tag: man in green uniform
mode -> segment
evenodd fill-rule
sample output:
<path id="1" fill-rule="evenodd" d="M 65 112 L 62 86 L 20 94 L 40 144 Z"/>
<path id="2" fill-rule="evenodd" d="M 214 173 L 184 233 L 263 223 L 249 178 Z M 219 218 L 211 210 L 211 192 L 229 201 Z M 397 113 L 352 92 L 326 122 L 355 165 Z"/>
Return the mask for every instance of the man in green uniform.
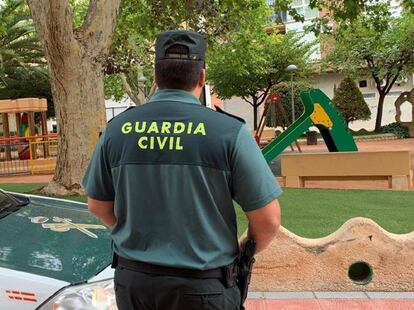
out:
<path id="1" fill-rule="evenodd" d="M 199 99 L 205 80 L 204 66 L 206 43 L 201 35 L 187 31 L 170 31 L 159 34 L 156 44 L 155 79 L 159 89 L 147 104 L 125 111 L 110 121 L 106 130 L 100 137 L 83 182 L 87 194 L 90 211 L 112 228 L 115 274 L 115 290 L 119 309 L 240 309 L 240 291 L 234 283 L 233 264 L 244 242 L 238 243 L 236 218 L 233 199 L 239 204 L 246 214 L 249 221 L 248 237 L 256 241 L 258 252 L 264 249 L 273 238 L 280 224 L 280 209 L 276 198 L 281 194 L 281 190 L 250 133 L 242 121 L 226 114 L 216 112 L 201 105 Z"/>

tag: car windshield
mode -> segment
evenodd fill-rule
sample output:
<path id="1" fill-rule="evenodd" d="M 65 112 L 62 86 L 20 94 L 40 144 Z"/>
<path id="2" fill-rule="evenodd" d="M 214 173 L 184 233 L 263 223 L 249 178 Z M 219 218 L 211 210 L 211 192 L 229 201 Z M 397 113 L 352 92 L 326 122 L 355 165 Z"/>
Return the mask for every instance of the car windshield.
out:
<path id="1" fill-rule="evenodd" d="M 8 194 L 0 190 L 0 218 L 3 218 L 12 213 L 18 210 L 22 207 L 26 205 L 30 202 L 30 199 L 22 195 L 16 194 Z"/>

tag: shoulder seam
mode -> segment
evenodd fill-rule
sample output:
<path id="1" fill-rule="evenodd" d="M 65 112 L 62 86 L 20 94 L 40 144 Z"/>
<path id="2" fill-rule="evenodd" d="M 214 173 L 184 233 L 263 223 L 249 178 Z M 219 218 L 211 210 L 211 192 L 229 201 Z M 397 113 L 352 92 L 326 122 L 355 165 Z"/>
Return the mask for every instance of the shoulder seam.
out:
<path id="1" fill-rule="evenodd" d="M 108 124 L 117 117 L 127 111 L 138 107 L 136 106 L 129 106 L 129 107 L 117 115 L 112 118 L 108 121 L 107 120 L 107 124 Z"/>
<path id="2" fill-rule="evenodd" d="M 217 112 L 223 114 L 227 116 L 235 119 L 244 124 L 247 122 L 242 118 L 240 117 L 227 112 L 220 108 L 219 106 L 215 105 L 216 111 Z"/>

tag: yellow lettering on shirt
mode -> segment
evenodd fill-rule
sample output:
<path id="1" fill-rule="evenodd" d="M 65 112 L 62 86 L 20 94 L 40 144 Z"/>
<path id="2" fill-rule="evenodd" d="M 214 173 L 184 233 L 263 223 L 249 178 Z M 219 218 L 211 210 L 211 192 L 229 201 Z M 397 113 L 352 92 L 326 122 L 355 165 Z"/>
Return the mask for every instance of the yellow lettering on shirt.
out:
<path id="1" fill-rule="evenodd" d="M 170 133 L 170 129 L 172 125 L 171 124 L 170 122 L 163 122 L 162 125 L 161 129 L 161 133 Z"/>
<path id="2" fill-rule="evenodd" d="M 146 141 L 148 142 L 148 137 L 144 136 L 143 136 L 139 138 L 138 141 L 138 147 L 141 149 L 146 149 L 148 148 L 148 144 L 145 145 L 143 142 Z"/>
<path id="3" fill-rule="evenodd" d="M 186 141 L 184 136 L 195 135 L 207 136 L 207 133 L 205 123 L 183 122 L 179 121 L 175 122 L 167 121 L 158 122 L 154 121 L 149 122 L 147 121 L 138 121 L 134 122 L 125 122 L 121 127 L 122 134 L 138 134 L 137 145 L 140 150 L 163 150 L 180 151 L 184 150 L 185 143 L 181 144 Z"/>
<path id="4" fill-rule="evenodd" d="M 175 122 L 174 125 L 174 132 L 172 133 L 176 134 L 180 134 L 184 132 L 186 127 L 185 124 L 186 123 L 180 122 Z"/>
<path id="5" fill-rule="evenodd" d="M 129 134 L 131 132 L 132 128 L 132 124 L 133 123 L 127 122 L 123 124 L 121 128 L 121 132 L 124 134 Z"/>
<path id="6" fill-rule="evenodd" d="M 160 150 L 163 150 L 166 144 L 168 139 L 170 138 L 166 137 L 156 137 L 157 141 L 157 143 L 159 147 Z"/>
<path id="7" fill-rule="evenodd" d="M 169 150 L 174 150 L 174 137 L 170 137 L 169 140 L 170 138 L 169 143 Z"/>
<path id="8" fill-rule="evenodd" d="M 190 122 L 188 124 L 187 130 L 187 134 L 191 134 L 192 126 L 193 128 L 193 124 L 194 123 Z"/>
<path id="9" fill-rule="evenodd" d="M 193 133 L 194 135 L 199 134 L 204 135 L 205 137 L 206 133 L 205 127 L 204 123 L 199 123 Z"/>
<path id="10" fill-rule="evenodd" d="M 159 133 L 158 126 L 157 122 L 152 122 L 147 132 L 148 133 Z"/>
<path id="11" fill-rule="evenodd" d="M 144 133 L 146 129 L 146 125 L 147 123 L 148 122 L 144 121 L 140 124 L 140 122 L 136 122 L 135 125 L 135 132 L 138 133 Z M 141 124 L 141 128 L 140 126 Z"/>
<path id="12" fill-rule="evenodd" d="M 183 146 L 181 144 L 181 137 L 177 137 L 176 139 L 175 150 L 179 151 L 183 150 Z"/>

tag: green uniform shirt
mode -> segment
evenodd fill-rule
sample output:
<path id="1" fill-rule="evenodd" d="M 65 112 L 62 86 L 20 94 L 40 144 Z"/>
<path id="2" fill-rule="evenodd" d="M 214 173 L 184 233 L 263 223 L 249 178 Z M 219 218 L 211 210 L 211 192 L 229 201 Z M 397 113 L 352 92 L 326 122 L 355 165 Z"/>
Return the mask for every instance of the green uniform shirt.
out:
<path id="1" fill-rule="evenodd" d="M 243 123 L 234 118 L 211 110 L 203 106 L 191 93 L 180 90 L 159 90 L 147 104 L 125 111 L 110 121 L 105 132 L 100 138 L 83 181 L 88 196 L 97 200 L 114 201 L 117 222 L 112 231 L 115 252 L 125 258 L 159 265 L 202 270 L 210 269 L 230 264 L 238 255 L 237 225 L 233 199 L 247 212 L 264 206 L 279 196 L 282 192 L 249 131 Z"/>

